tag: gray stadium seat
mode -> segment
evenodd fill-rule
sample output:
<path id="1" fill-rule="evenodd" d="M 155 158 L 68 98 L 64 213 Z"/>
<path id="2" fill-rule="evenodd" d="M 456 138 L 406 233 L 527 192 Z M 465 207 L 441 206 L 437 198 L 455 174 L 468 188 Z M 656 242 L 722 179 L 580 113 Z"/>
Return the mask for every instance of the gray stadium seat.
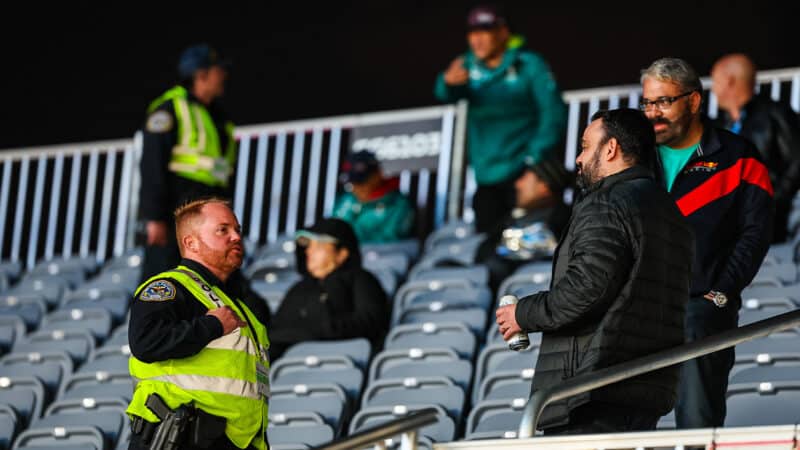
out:
<path id="1" fill-rule="evenodd" d="M 0 449 L 5 450 L 10 449 L 14 439 L 21 426 L 20 420 L 17 414 L 11 406 L 0 404 Z"/>
<path id="2" fill-rule="evenodd" d="M 538 272 L 531 272 L 529 273 L 516 273 L 506 278 L 502 281 L 498 290 L 498 298 L 508 294 L 517 296 L 519 298 L 549 289 L 550 279 L 550 273 Z"/>
<path id="3" fill-rule="evenodd" d="M 0 272 L 7 276 L 9 282 L 14 282 L 18 280 L 22 274 L 23 270 L 22 263 L 21 261 L 17 261 L 13 262 L 9 261 L 2 261 L 0 264 Z"/>
<path id="4" fill-rule="evenodd" d="M 381 255 L 399 253 L 406 254 L 411 262 L 419 257 L 420 247 L 418 240 L 413 238 L 404 240 L 385 243 L 366 243 L 361 246 L 362 254 L 373 252 L 377 253 Z"/>
<path id="5" fill-rule="evenodd" d="M 103 433 L 106 443 L 106 448 L 114 448 L 122 433 L 129 419 L 125 413 L 127 405 L 123 402 L 111 400 L 104 401 L 100 400 L 69 400 L 57 402 L 48 407 L 43 417 L 33 422 L 30 429 L 43 429 L 59 427 L 67 428 L 89 424 L 97 428 Z"/>
<path id="6" fill-rule="evenodd" d="M 310 385 L 322 383 L 334 383 L 342 387 L 352 401 L 356 401 L 360 395 L 363 382 L 363 374 L 347 356 L 307 356 L 294 358 L 280 358 L 270 366 L 270 383 L 271 387 L 284 386 L 292 386 L 298 384 L 305 384 Z"/>
<path id="7" fill-rule="evenodd" d="M 343 389 L 337 385 L 330 383 L 326 384 L 308 385 L 299 384 L 294 386 L 272 387 L 270 397 L 270 414 L 285 414 L 297 412 L 314 412 L 319 414 L 333 429 L 336 436 L 342 423 L 346 421 L 347 407 L 347 397 Z"/>
<path id="8" fill-rule="evenodd" d="M 113 330 L 110 337 L 103 343 L 103 346 L 120 346 L 128 344 L 128 322 L 124 322 L 124 323 Z"/>
<path id="9" fill-rule="evenodd" d="M 106 262 L 103 267 L 103 271 L 119 269 L 137 269 L 141 268 L 143 262 L 144 248 L 142 247 L 137 247 L 127 251 L 123 254 L 112 259 Z"/>
<path id="10" fill-rule="evenodd" d="M 725 420 L 725 427 L 753 426 L 796 424 L 800 421 L 800 382 L 762 382 L 756 383 L 730 384 L 727 394 L 727 414 Z"/>
<path id="11" fill-rule="evenodd" d="M 68 281 L 58 276 L 52 275 L 42 275 L 38 276 L 26 275 L 19 283 L 8 290 L 5 295 L 27 296 L 30 295 L 39 295 L 43 297 L 49 308 L 54 308 L 58 306 L 64 294 L 70 287 Z"/>
<path id="12" fill-rule="evenodd" d="M 244 273 L 245 277 L 253 281 L 264 281 L 268 283 L 298 281 L 301 277 L 293 265 L 284 267 L 275 267 L 271 261 L 255 261 Z M 290 258 L 281 256 L 278 261 L 288 261 Z"/>
<path id="13" fill-rule="evenodd" d="M 30 333 L 21 340 L 16 343 L 12 350 L 14 352 L 22 352 L 27 353 L 53 351 L 63 351 L 70 355 L 76 365 L 83 363 L 88 357 L 90 353 L 95 347 L 95 339 L 88 330 L 56 330 L 54 331 L 38 331 Z"/>
<path id="14" fill-rule="evenodd" d="M 277 311 L 287 292 L 296 282 L 296 280 L 288 280 L 284 281 L 277 281 L 273 282 L 261 281 L 251 281 L 251 287 L 254 292 L 267 302 L 267 304 L 273 314 Z"/>
<path id="15" fill-rule="evenodd" d="M 107 448 L 104 437 L 98 428 L 91 426 L 76 426 L 72 427 L 51 429 L 53 428 L 29 429 L 24 431 L 18 436 L 12 449 L 15 450 L 50 450 L 54 449 L 59 450 L 103 450 Z"/>
<path id="16" fill-rule="evenodd" d="M 73 361 L 67 353 L 59 351 L 48 351 L 44 352 L 24 353 L 11 353 L 0 359 L 0 372 L 3 376 L 18 377 L 36 377 L 41 381 L 49 394 L 48 398 L 54 398 L 59 389 L 61 382 L 73 372 Z"/>
<path id="17" fill-rule="evenodd" d="M 530 394 L 534 372 L 534 369 L 522 369 L 524 370 L 490 372 L 481 382 L 479 389 L 478 401 L 489 400 L 512 400 L 516 398 L 528 398 Z"/>
<path id="18" fill-rule="evenodd" d="M 369 341 L 364 338 L 352 338 L 354 339 L 326 341 L 307 341 L 298 343 L 293 345 L 282 355 L 287 358 L 314 356 L 347 356 L 354 362 L 356 366 L 366 370 L 371 353 L 371 346 Z"/>
<path id="19" fill-rule="evenodd" d="M 506 343 L 488 345 L 481 351 L 476 365 L 475 378 L 475 388 L 473 389 L 472 398 L 473 402 L 477 401 L 481 384 L 488 374 L 493 372 L 510 371 L 521 371 L 525 369 L 535 369 L 536 361 L 538 357 L 539 345 L 532 342 L 530 346 L 525 350 L 517 352 L 509 349 Z"/>
<path id="20" fill-rule="evenodd" d="M 444 376 L 449 378 L 465 390 L 469 389 L 472 376 L 472 366 L 470 362 L 460 359 L 453 349 L 435 348 L 407 350 L 386 350 L 376 355 L 370 367 L 369 380 L 370 385 L 374 380 L 381 379 L 436 376 Z"/>
<path id="21" fill-rule="evenodd" d="M 800 367 L 796 366 L 774 366 L 764 365 L 747 368 L 740 370 L 730 377 L 730 384 L 754 383 L 767 382 L 795 382 L 800 384 Z"/>
<path id="22" fill-rule="evenodd" d="M 26 426 L 33 419 L 40 417 L 46 400 L 45 388 L 42 382 L 36 378 L 32 377 L 12 377 L 0 376 L 0 404 L 5 404 L 13 407 L 23 425 Z"/>
<path id="23" fill-rule="evenodd" d="M 400 313 L 397 324 L 419 324 L 429 322 L 438 323 L 457 322 L 461 322 L 468 326 L 475 336 L 481 338 L 485 335 L 485 331 L 487 319 L 487 311 L 481 308 L 473 307 L 462 308 L 457 306 L 445 304 L 440 302 L 434 302 L 428 305 L 413 305 L 408 307 Z"/>
<path id="24" fill-rule="evenodd" d="M 755 355 L 765 353 L 792 353 L 797 352 L 800 347 L 800 334 L 796 331 L 791 332 L 777 333 L 763 338 L 759 338 L 736 345 L 736 355 Z"/>
<path id="25" fill-rule="evenodd" d="M 387 422 L 401 418 L 411 413 L 426 409 L 432 408 L 436 410 L 438 419 L 435 423 L 421 428 L 419 431 L 419 435 L 429 438 L 432 442 L 451 442 L 455 437 L 455 424 L 442 407 L 431 404 L 429 405 L 423 404 L 419 405 L 407 404 L 408 405 L 386 406 L 363 408 L 356 413 L 350 424 L 349 432 L 350 434 L 370 428 L 379 426 Z M 399 440 L 399 435 L 395 440 Z"/>
<path id="26" fill-rule="evenodd" d="M 456 386 L 450 378 L 438 376 L 430 377 L 410 377 L 402 379 L 381 379 L 371 382 L 366 390 L 362 399 L 362 408 L 378 406 L 390 406 L 412 404 L 437 404 L 446 410 L 455 423 L 460 423 L 461 417 L 465 404 L 465 397 L 463 388 Z"/>
<path id="27" fill-rule="evenodd" d="M 478 403 L 472 410 L 467 418 L 466 429 L 466 439 L 474 439 L 478 433 L 495 433 L 500 436 L 509 437 L 516 437 L 520 422 L 527 399 L 501 400 L 491 400 Z"/>
<path id="28" fill-rule="evenodd" d="M 729 375 L 730 379 L 739 372 L 748 369 L 758 367 L 768 368 L 789 367 L 794 367 L 800 372 L 800 350 L 793 352 L 769 352 L 754 354 L 741 354 L 737 351 L 734 365 Z"/>
<path id="29" fill-rule="evenodd" d="M 96 372 L 81 372 L 75 373 L 69 377 L 62 384 L 58 395 L 57 400 L 84 399 L 98 399 L 102 398 L 107 399 L 116 398 L 130 401 L 133 391 L 133 381 L 128 372 L 112 372 L 98 371 Z"/>
<path id="30" fill-rule="evenodd" d="M 34 330 L 38 327 L 46 313 L 48 307 L 46 302 L 41 295 L 33 294 L 21 295 L 12 294 L 0 296 L 0 316 L 17 317 L 23 321 L 27 330 Z"/>
<path id="31" fill-rule="evenodd" d="M 674 409 L 667 414 L 661 417 L 657 424 L 657 430 L 671 430 L 676 428 L 676 423 Z"/>
<path id="32" fill-rule="evenodd" d="M 460 279 L 465 279 L 478 286 L 487 284 L 489 276 L 488 268 L 484 265 L 474 265 L 463 267 L 427 267 L 418 265 L 413 268 L 407 277 L 411 280 L 437 280 Z"/>
<path id="33" fill-rule="evenodd" d="M 129 360 L 131 355 L 130 348 L 127 344 L 117 346 L 106 346 L 93 350 L 87 361 L 79 367 L 78 372 L 82 373 L 103 371 L 117 373 L 129 371 Z"/>
<path id="34" fill-rule="evenodd" d="M 430 323 L 398 325 L 391 329 L 385 340 L 384 349 L 402 349 L 438 347 L 450 348 L 456 351 L 462 359 L 472 360 L 476 350 L 476 337 L 465 324 L 458 322 L 448 323 Z"/>
<path id="35" fill-rule="evenodd" d="M 461 221 L 450 221 L 429 234 L 425 241 L 424 245 L 426 252 L 435 247 L 440 245 L 445 242 L 452 242 L 472 236 L 475 234 L 474 224 Z"/>
<path id="36" fill-rule="evenodd" d="M 405 305 L 409 303 L 409 297 L 428 292 L 442 292 L 449 289 L 454 289 L 469 290 L 475 287 L 473 284 L 466 280 L 455 280 L 433 281 L 419 280 L 417 281 L 408 281 L 400 286 L 394 297 L 394 304 L 399 305 Z"/>
<path id="37" fill-rule="evenodd" d="M 112 317 L 110 312 L 103 308 L 87 308 L 81 309 L 75 308 L 71 309 L 56 310 L 45 316 L 39 328 L 39 331 L 71 330 L 86 330 L 90 332 L 98 342 L 102 342 L 110 335 L 112 326 Z"/>
<path id="38" fill-rule="evenodd" d="M 368 269 L 387 269 L 392 271 L 397 277 L 405 277 L 408 271 L 410 263 L 410 259 L 408 255 L 402 252 L 387 253 L 380 253 L 376 251 L 367 251 L 362 254 L 363 266 Z"/>
<path id="39" fill-rule="evenodd" d="M 412 305 L 428 304 L 437 301 L 451 305 L 469 306 L 473 306 L 488 310 L 492 306 L 493 300 L 491 290 L 486 286 L 465 288 L 453 287 L 435 291 L 416 291 L 404 296 L 402 303 L 394 305 L 403 309 Z"/>
<path id="40" fill-rule="evenodd" d="M 800 305 L 800 283 L 797 283 L 788 285 L 776 287 L 777 286 L 749 286 L 744 289 L 742 293 L 742 299 L 757 298 L 778 298 L 783 297 L 790 298 Z"/>
<path id="41" fill-rule="evenodd" d="M 277 237 L 276 241 L 264 246 L 257 250 L 253 257 L 254 262 L 260 259 L 265 259 L 272 255 L 281 255 L 293 257 L 295 252 L 296 246 L 295 239 L 293 234 L 285 234 Z"/>
<path id="42" fill-rule="evenodd" d="M 470 266 L 474 264 L 474 256 L 479 246 L 485 238 L 485 234 L 473 235 L 463 239 L 444 241 L 434 247 L 425 251 L 417 265 L 421 267 L 454 266 Z"/>
<path id="43" fill-rule="evenodd" d="M 798 281 L 798 268 L 792 261 L 787 263 L 782 263 L 773 265 L 767 264 L 762 264 L 755 278 L 770 277 L 775 277 L 785 284 L 792 284 Z"/>
<path id="44" fill-rule="evenodd" d="M 26 332 L 26 327 L 24 322 L 20 317 L 12 316 L 4 316 L 0 315 L 0 356 L 10 351 L 16 341 L 24 337 Z"/>
<path id="45" fill-rule="evenodd" d="M 141 275 L 141 268 L 106 268 L 96 276 L 92 278 L 78 288 L 81 289 L 89 289 L 93 288 L 102 289 L 118 289 L 132 295 L 140 283 Z"/>
<path id="46" fill-rule="evenodd" d="M 96 264 L 95 260 L 90 263 L 88 259 L 75 258 L 61 259 L 40 262 L 27 273 L 32 276 L 57 276 L 67 280 L 71 288 L 75 288 L 84 282 L 88 273 L 96 269 Z M 91 263 L 95 264 L 92 268 L 86 266 Z"/>
<path id="47" fill-rule="evenodd" d="M 397 288 L 397 276 L 391 269 L 385 268 L 378 268 L 366 266 L 365 269 L 369 271 L 379 282 L 388 298 L 392 298 Z"/>
<path id="48" fill-rule="evenodd" d="M 333 440 L 335 436 L 334 431 L 317 413 L 298 413 L 276 414 L 270 413 L 267 434 L 271 449 L 278 445 L 296 445 L 298 444 L 311 447 L 320 445 Z"/>
<path id="49" fill-rule="evenodd" d="M 115 323 L 122 323 L 129 308 L 130 301 L 132 297 L 132 293 L 127 291 L 120 287 L 82 287 L 74 291 L 66 292 L 59 309 L 86 308 L 103 308 L 110 312 Z"/>

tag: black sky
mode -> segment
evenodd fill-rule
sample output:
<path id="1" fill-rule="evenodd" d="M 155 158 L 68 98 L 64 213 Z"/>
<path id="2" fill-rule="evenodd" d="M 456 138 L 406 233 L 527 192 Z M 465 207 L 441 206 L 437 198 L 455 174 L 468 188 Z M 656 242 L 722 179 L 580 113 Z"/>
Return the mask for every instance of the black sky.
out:
<path id="1" fill-rule="evenodd" d="M 175 62 L 181 49 L 194 42 L 209 42 L 235 62 L 224 103 L 237 124 L 250 124 L 436 104 L 432 94 L 433 77 L 465 48 L 463 20 L 473 1 L 405 1 L 385 0 L 368 2 L 223 2 L 214 10 L 198 10 L 199 3 L 163 5 L 72 2 L 67 5 L 28 4 L 27 11 L 4 14 L 0 22 L 0 44 L 5 61 L 0 72 L 4 102 L 0 148 L 8 148 L 128 137 L 141 125 L 147 104 L 173 83 Z M 526 36 L 530 48 L 542 54 L 550 63 L 563 90 L 637 82 L 639 70 L 660 56 L 682 56 L 705 75 L 717 57 L 732 50 L 750 53 L 763 69 L 800 66 L 795 14 L 781 3 L 764 1 L 578 2 L 506 1 L 505 6 L 513 30 Z"/>

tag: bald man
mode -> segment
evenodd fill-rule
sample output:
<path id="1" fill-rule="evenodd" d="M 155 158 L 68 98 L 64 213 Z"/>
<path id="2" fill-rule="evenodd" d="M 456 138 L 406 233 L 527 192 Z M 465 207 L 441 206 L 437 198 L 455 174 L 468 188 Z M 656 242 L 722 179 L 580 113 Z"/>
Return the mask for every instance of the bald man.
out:
<path id="1" fill-rule="evenodd" d="M 796 114 L 785 104 L 776 102 L 765 96 L 755 96 L 756 68 L 752 60 L 746 55 L 737 53 L 723 56 L 712 67 L 712 89 L 718 100 L 719 112 L 716 125 L 741 135 L 754 143 L 768 169 L 775 192 L 776 207 L 773 236 L 773 243 L 784 242 L 788 237 L 788 221 L 793 198 L 800 187 L 800 123 Z"/>
<path id="2" fill-rule="evenodd" d="M 240 224 L 226 201 L 214 198 L 190 202 L 175 210 L 176 236 L 182 259 L 176 268 L 154 276 L 137 289 L 131 308 L 129 342 L 132 356 L 129 365 L 131 376 L 138 381 L 127 412 L 132 419 L 130 449 L 147 449 L 160 433 L 164 419 L 148 407 L 153 395 L 159 395 L 168 408 L 176 410 L 189 404 L 188 414 L 197 420 L 179 436 L 179 448 L 250 449 L 266 450 L 268 378 L 269 363 L 267 353 L 269 345 L 265 325 L 259 317 L 258 308 L 266 308 L 264 303 L 245 299 L 241 281 L 236 277 L 243 258 Z"/>

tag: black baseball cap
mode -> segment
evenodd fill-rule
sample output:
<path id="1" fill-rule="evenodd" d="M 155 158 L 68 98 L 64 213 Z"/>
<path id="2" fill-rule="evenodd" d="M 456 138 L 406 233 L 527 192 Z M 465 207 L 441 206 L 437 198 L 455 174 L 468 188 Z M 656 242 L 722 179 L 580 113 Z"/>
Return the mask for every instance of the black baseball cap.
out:
<path id="1" fill-rule="evenodd" d="M 469 13 L 467 17 L 467 26 L 468 30 L 487 29 L 492 29 L 506 25 L 506 18 L 500 13 L 496 7 L 489 5 L 481 5 L 473 8 Z"/>
<path id="2" fill-rule="evenodd" d="M 316 241 L 326 243 L 330 243 L 345 247 L 349 249 L 358 248 L 358 241 L 354 231 L 350 224 L 342 220 L 334 218 L 323 218 L 312 226 L 308 228 L 300 230 L 295 233 L 295 238 L 299 246 L 304 247 L 308 245 L 309 241 Z"/>
<path id="3" fill-rule="evenodd" d="M 209 68 L 213 66 L 219 66 L 229 70 L 231 65 L 230 61 L 222 58 L 216 50 L 207 44 L 198 44 L 186 48 L 180 55 L 177 68 L 181 78 L 191 78 L 197 70 Z"/>
<path id="4" fill-rule="evenodd" d="M 363 150 L 349 154 L 342 166 L 341 180 L 345 183 L 354 183 L 356 184 L 364 182 L 370 175 L 378 171 L 380 166 L 375 154 L 367 150 Z"/>

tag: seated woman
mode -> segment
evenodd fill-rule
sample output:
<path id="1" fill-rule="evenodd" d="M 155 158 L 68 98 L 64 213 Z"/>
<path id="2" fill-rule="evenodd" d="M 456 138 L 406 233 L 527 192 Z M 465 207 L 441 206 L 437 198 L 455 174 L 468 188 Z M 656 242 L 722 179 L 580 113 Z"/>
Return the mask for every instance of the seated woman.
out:
<path id="1" fill-rule="evenodd" d="M 380 345 L 388 329 L 389 311 L 387 297 L 378 280 L 369 272 L 363 269 L 358 241 L 351 226 L 342 220 L 329 218 L 321 220 L 309 229 L 297 231 L 297 269 L 304 278 L 289 289 L 277 312 L 272 318 L 268 333 L 270 341 L 270 357 L 274 360 L 294 343 L 310 340 L 328 340 L 364 337 L 370 340 L 374 349 Z"/>

